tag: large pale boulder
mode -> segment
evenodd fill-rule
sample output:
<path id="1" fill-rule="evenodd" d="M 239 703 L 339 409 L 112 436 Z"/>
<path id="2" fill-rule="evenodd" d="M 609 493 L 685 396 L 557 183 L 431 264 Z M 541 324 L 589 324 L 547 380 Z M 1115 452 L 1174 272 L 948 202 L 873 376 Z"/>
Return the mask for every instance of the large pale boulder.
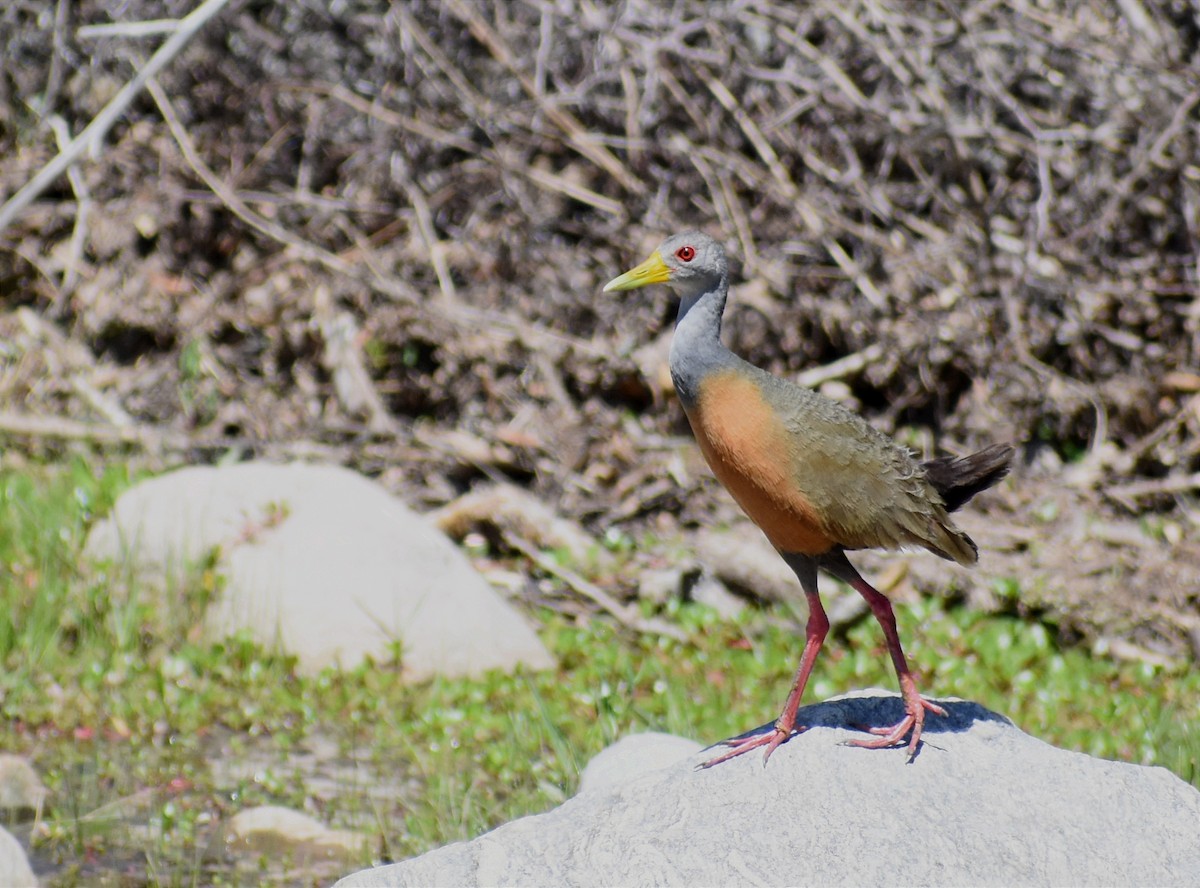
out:
<path id="1" fill-rule="evenodd" d="M 1112 762 L 1054 748 L 1025 734 L 1003 718 L 973 703 L 944 701 L 948 718 L 929 717 L 921 754 L 909 765 L 904 750 L 868 750 L 841 745 L 860 734 L 848 725 L 893 723 L 902 715 L 898 697 L 877 691 L 802 708 L 801 722 L 814 726 L 778 749 L 764 769 L 761 753 L 752 753 L 704 771 L 694 768 L 714 753 L 698 753 L 616 783 L 602 780 L 551 812 L 514 821 L 472 841 L 453 844 L 405 862 L 354 874 L 337 883 L 339 888 L 432 885 L 979 885 L 1200 885 L 1200 792 L 1164 769 Z"/>
<path id="2" fill-rule="evenodd" d="M 139 583 L 161 589 L 180 582 L 188 566 L 217 551 L 216 568 L 227 580 L 204 620 L 207 635 L 216 639 L 246 628 L 260 641 L 297 655 L 302 668 L 311 672 L 334 663 L 352 667 L 367 656 L 386 661 L 393 643 L 400 641 L 405 674 L 415 680 L 437 674 L 455 676 L 522 664 L 535 669 L 553 667 L 553 659 L 521 616 L 493 590 L 443 534 L 377 484 L 349 470 L 329 465 L 247 463 L 225 467 L 188 467 L 138 484 L 119 498 L 110 516 L 93 527 L 85 547 L 90 558 L 131 563 Z"/>

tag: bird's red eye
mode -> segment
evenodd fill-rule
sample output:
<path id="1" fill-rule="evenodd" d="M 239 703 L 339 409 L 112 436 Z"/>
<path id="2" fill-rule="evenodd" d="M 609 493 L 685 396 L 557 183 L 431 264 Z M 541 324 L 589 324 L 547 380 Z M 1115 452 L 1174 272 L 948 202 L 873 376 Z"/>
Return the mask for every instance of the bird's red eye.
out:
<path id="1" fill-rule="evenodd" d="M 691 246 L 683 246 L 677 250 L 675 254 L 678 259 L 683 262 L 689 262 L 693 260 L 695 256 L 695 249 Z"/>

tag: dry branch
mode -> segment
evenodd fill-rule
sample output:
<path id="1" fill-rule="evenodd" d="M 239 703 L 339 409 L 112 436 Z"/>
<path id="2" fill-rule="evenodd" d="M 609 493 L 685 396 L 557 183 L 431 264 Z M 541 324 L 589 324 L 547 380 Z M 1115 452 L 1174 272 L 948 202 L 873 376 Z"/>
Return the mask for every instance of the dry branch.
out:
<path id="1" fill-rule="evenodd" d="M 76 217 L 70 242 L 69 252 L 65 265 L 59 290 L 62 297 L 69 296 L 77 283 L 88 234 L 88 221 L 92 206 L 91 196 L 85 179 L 76 166 L 72 165 L 67 171 L 68 179 L 76 199 Z M 55 134 L 60 150 L 66 150 L 70 142 L 70 134 L 65 121 L 57 115 L 51 115 L 47 120 Z"/>
<path id="2" fill-rule="evenodd" d="M 602 589 L 569 569 L 560 565 L 520 537 L 512 534 L 505 534 L 505 542 L 529 559 L 541 570 L 567 584 L 571 589 L 596 605 L 626 627 L 641 632 L 661 635 L 685 642 L 688 636 L 675 625 L 662 619 L 642 617 L 636 605 L 622 605 Z"/>
<path id="3" fill-rule="evenodd" d="M 1182 476 L 1172 476 L 1160 479 L 1145 480 L 1107 487 L 1104 492 L 1109 496 L 1119 501 L 1130 503 L 1140 498 L 1183 493 L 1200 488 L 1200 472 Z"/>
<path id="4" fill-rule="evenodd" d="M 540 110 L 563 131 L 569 144 L 616 179 L 628 191 L 636 195 L 645 192 L 645 186 L 609 151 L 597 143 L 594 137 L 578 119 L 559 106 L 545 100 L 533 81 L 520 69 L 511 50 L 498 32 L 490 26 L 474 6 L 462 0 L 449 0 L 448 4 L 454 15 L 467 24 L 473 34 L 512 75 L 516 77 L 526 92 L 538 103 Z"/>
<path id="5" fill-rule="evenodd" d="M 180 53 L 203 26 L 227 5 L 228 0 L 204 0 L 193 12 L 179 21 L 178 27 L 137 73 L 73 141 L 7 201 L 0 208 L 0 235 L 4 232 L 24 209 L 39 196 L 85 152 L 99 153 L 100 146 L 109 129 L 152 78 Z"/>

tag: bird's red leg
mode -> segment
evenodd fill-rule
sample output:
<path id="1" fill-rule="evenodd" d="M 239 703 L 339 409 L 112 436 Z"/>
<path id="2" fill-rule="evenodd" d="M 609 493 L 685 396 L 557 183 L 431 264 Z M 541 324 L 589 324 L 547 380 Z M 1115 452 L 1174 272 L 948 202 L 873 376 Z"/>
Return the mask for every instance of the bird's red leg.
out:
<path id="1" fill-rule="evenodd" d="M 882 628 L 898 678 L 906 713 L 906 717 L 890 728 L 871 728 L 870 733 L 882 735 L 874 739 L 849 741 L 849 745 L 867 748 L 882 748 L 897 745 L 910 730 L 911 736 L 908 746 L 909 761 L 915 757 L 921 737 L 926 710 L 942 716 L 947 714 L 943 708 L 923 698 L 917 690 L 915 679 L 909 668 L 899 639 L 896 622 L 891 602 L 868 583 L 851 566 L 851 574 L 845 577 L 854 589 L 864 597 Z"/>
<path id="2" fill-rule="evenodd" d="M 805 645 L 793 685 L 781 714 L 775 723 L 773 730 L 738 740 L 723 741 L 723 745 L 729 745 L 732 749 L 702 764 L 700 768 L 709 768 L 757 748 L 765 747 L 763 762 L 764 766 L 777 747 L 804 728 L 795 726 L 796 715 L 808 680 L 829 628 L 829 622 L 816 589 L 806 592 L 809 608 Z"/>

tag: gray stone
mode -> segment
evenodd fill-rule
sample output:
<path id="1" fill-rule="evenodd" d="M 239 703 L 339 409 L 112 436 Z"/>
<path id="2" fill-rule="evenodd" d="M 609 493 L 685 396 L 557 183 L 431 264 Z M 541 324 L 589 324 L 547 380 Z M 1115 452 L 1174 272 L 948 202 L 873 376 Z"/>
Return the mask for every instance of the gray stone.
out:
<path id="1" fill-rule="evenodd" d="M 658 732 L 647 732 L 626 736 L 599 753 L 590 760 L 581 775 L 579 793 L 607 789 L 638 776 L 669 766 L 689 757 L 703 746 L 694 740 Z"/>
<path id="2" fill-rule="evenodd" d="M 312 673 L 328 665 L 354 666 L 365 657 L 390 660 L 392 643 L 401 641 L 404 674 L 414 680 L 437 674 L 455 676 L 522 664 L 535 669 L 554 667 L 553 659 L 521 616 L 481 578 L 457 548 L 439 531 L 376 484 L 345 468 L 321 465 L 248 463 L 226 467 L 189 467 L 139 484 L 120 497 L 111 515 L 92 530 L 85 547 L 88 557 L 132 563 L 138 582 L 162 588 L 182 582 L 187 566 L 217 549 L 217 569 L 228 580 L 204 620 L 207 637 L 220 639 L 245 627 L 262 643 L 296 654 L 303 669 Z"/>
<path id="3" fill-rule="evenodd" d="M 0 808 L 16 812 L 28 810 L 34 812 L 35 820 L 39 820 L 48 791 L 26 757 L 9 754 L 0 754 Z"/>
<path id="4" fill-rule="evenodd" d="M 243 810 L 234 815 L 225 827 L 224 838 L 229 851 L 239 854 L 263 854 L 273 856 L 288 855 L 295 861 L 309 861 L 335 858 L 352 859 L 363 855 L 369 840 L 365 835 L 349 831 L 332 829 L 304 813 L 280 806 L 261 806 Z"/>
<path id="5" fill-rule="evenodd" d="M 37 888 L 38 881 L 29 863 L 25 852 L 19 841 L 6 830 L 0 826 L 0 884 L 8 888 Z"/>
<path id="6" fill-rule="evenodd" d="M 930 716 L 920 756 L 908 765 L 904 749 L 868 750 L 840 745 L 862 735 L 849 725 L 894 723 L 902 714 L 898 697 L 876 690 L 802 708 L 801 721 L 813 726 L 778 749 L 764 769 L 760 753 L 752 753 L 708 770 L 694 770 L 712 751 L 595 791 L 584 792 L 548 813 L 517 820 L 469 842 L 456 843 L 402 863 L 354 874 L 337 883 L 340 888 L 441 884 L 668 885 L 891 884 L 1012 886 L 1059 884 L 1194 885 L 1200 883 L 1200 792 L 1166 770 L 1106 761 L 1054 748 L 1025 734 L 1002 717 L 970 702 L 943 701 L 949 717 Z"/>

